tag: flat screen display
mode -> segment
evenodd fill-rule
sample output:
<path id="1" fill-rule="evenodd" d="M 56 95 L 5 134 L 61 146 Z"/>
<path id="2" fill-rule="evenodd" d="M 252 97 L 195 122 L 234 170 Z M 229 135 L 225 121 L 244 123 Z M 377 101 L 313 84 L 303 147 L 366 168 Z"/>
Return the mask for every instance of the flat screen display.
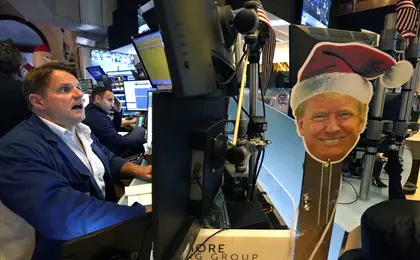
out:
<path id="1" fill-rule="evenodd" d="M 143 80 L 141 81 L 124 81 L 125 100 L 126 102 L 127 111 L 147 111 L 148 109 L 148 93 L 149 91 L 152 87 L 149 80 Z"/>
<path id="2" fill-rule="evenodd" d="M 160 31 L 155 32 L 148 32 L 137 37 L 133 39 L 134 46 L 142 63 L 144 68 L 149 76 L 151 82 L 153 86 L 166 85 L 170 85 L 172 84 L 168 65 L 165 52 L 164 45 Z"/>
<path id="3" fill-rule="evenodd" d="M 103 80 L 103 76 L 107 75 L 106 74 L 102 68 L 100 67 L 102 66 L 93 66 L 91 67 L 87 67 L 86 69 L 93 78 L 97 81 L 101 81 Z"/>
<path id="4" fill-rule="evenodd" d="M 316 27 L 327 28 L 329 23 L 329 16 L 331 4 L 332 0 L 303 0 L 303 5 L 301 19 L 301 25 Z"/>

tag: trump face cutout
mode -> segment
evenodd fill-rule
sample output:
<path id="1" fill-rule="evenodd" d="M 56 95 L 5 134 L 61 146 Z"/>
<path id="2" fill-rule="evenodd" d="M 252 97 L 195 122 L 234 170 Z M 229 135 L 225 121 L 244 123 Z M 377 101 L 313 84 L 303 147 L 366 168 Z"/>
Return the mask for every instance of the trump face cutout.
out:
<path id="1" fill-rule="evenodd" d="M 295 119 L 297 133 L 301 136 L 308 154 L 316 160 L 325 163 L 337 163 L 343 160 L 354 148 L 366 126 L 368 106 L 373 94 L 373 87 L 370 80 L 377 79 L 384 88 L 395 88 L 401 86 L 411 78 L 413 71 L 411 63 L 404 61 L 397 62 L 387 54 L 367 45 L 356 43 L 341 44 L 324 42 L 316 44 L 299 72 L 297 84 L 292 88 L 290 103 Z"/>
<path id="2" fill-rule="evenodd" d="M 347 155 L 359 140 L 360 133 L 364 131 L 366 123 L 367 105 L 346 94 L 331 92 L 317 95 L 307 100 L 300 105 L 295 113 L 295 117 L 299 135 L 303 138 L 307 151 L 313 157 L 325 162 L 329 161 L 334 162 L 340 161 Z"/>

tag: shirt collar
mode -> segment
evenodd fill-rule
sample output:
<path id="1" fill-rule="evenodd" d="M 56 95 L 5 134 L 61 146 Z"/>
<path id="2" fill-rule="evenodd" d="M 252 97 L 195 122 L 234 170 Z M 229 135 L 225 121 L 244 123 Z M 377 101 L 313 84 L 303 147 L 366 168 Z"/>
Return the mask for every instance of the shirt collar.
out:
<path id="1" fill-rule="evenodd" d="M 67 129 L 60 126 L 46 119 L 39 116 L 40 119 L 56 134 L 61 138 L 65 138 L 65 136 L 73 136 L 73 133 Z M 91 133 L 91 129 L 86 125 L 82 123 L 80 123 L 76 125 L 76 131 L 80 138 L 80 136 L 84 136 L 87 140 L 91 139 L 90 137 Z"/>

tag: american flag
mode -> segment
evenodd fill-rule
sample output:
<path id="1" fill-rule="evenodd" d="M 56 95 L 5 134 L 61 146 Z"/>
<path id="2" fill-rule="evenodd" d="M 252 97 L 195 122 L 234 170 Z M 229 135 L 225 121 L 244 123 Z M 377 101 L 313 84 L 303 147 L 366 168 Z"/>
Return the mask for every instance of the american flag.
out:
<path id="1" fill-rule="evenodd" d="M 402 36 L 406 39 L 410 39 L 416 37 L 417 33 L 418 25 L 418 13 L 416 8 L 412 0 L 398 0 L 396 7 L 396 28 Z"/>
<path id="2" fill-rule="evenodd" d="M 261 81 L 261 85 L 264 95 L 267 90 L 272 70 L 273 64 L 274 54 L 276 45 L 276 41 L 275 32 L 271 25 L 266 13 L 260 0 L 257 0 L 257 11 L 259 20 L 261 24 L 267 27 L 269 34 L 268 40 L 262 49 L 262 65 L 261 78 L 260 76 Z"/>
<path id="3" fill-rule="evenodd" d="M 264 10 L 262 3 L 259 1 L 257 1 L 257 11 L 259 20 L 269 28 L 271 28 L 271 25 L 266 13 Z"/>

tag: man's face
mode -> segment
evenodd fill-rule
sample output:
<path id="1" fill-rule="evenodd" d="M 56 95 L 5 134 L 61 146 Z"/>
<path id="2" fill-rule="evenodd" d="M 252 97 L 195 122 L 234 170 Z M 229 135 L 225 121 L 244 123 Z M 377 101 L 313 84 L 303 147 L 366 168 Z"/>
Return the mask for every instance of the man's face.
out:
<path id="1" fill-rule="evenodd" d="M 364 129 L 365 125 L 365 121 L 360 118 L 367 118 L 360 114 L 359 102 L 351 96 L 345 95 L 332 95 L 328 93 L 315 96 L 306 101 L 306 105 L 303 117 L 297 119 L 297 124 L 299 133 L 303 138 L 307 151 L 315 158 L 324 162 L 337 162 L 342 160 L 351 150 L 359 139 L 359 135 Z"/>
<path id="2" fill-rule="evenodd" d="M 108 113 L 110 111 L 114 108 L 114 104 L 115 98 L 113 92 L 109 91 L 107 91 L 103 94 L 102 98 L 100 95 L 95 96 L 95 104 L 99 107 L 104 111 Z"/>
<path id="3" fill-rule="evenodd" d="M 85 113 L 83 105 L 83 93 L 80 88 L 78 80 L 71 74 L 65 71 L 55 70 L 50 76 L 49 81 L 49 85 L 44 94 L 30 94 L 36 96 L 36 105 L 32 105 L 51 121 L 59 125 L 68 129 L 83 121 L 85 117 Z"/>

